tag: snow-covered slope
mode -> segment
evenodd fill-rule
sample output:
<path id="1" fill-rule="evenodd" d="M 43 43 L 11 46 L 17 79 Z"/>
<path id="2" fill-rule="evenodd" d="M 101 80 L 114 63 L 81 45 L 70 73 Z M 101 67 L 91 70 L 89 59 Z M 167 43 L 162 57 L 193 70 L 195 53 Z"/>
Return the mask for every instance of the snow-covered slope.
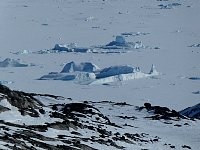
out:
<path id="1" fill-rule="evenodd" d="M 52 95 L 44 94 L 27 93 L 20 91 L 13 91 L 4 86 L 0 85 L 0 124 L 1 128 L 0 133 L 0 149 L 49 149 L 64 150 L 68 149 L 77 150 L 98 150 L 103 149 L 107 150 L 112 149 L 124 149 L 128 150 L 137 149 L 166 149 L 166 150 L 174 148 L 179 149 L 194 149 L 198 148 L 198 141 L 194 140 L 199 138 L 199 121 L 194 121 L 187 119 L 174 110 L 164 107 L 156 106 L 146 103 L 142 107 L 138 107 L 128 104 L 125 102 L 118 103 L 110 101 L 102 101 L 98 102 L 86 101 L 72 101 L 70 98 L 66 99 L 62 97 Z"/>

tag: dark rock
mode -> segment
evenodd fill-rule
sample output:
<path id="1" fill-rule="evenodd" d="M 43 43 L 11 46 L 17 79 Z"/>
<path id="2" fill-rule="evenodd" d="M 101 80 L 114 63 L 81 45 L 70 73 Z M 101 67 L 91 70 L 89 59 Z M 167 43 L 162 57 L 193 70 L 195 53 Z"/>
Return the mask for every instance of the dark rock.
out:
<path id="1" fill-rule="evenodd" d="M 151 104 L 149 103 L 144 103 L 144 107 L 148 110 L 152 109 L 151 108 Z"/>
<path id="2" fill-rule="evenodd" d="M 11 110 L 10 109 L 6 107 L 4 107 L 0 105 L 0 113 L 3 112 Z"/>
<path id="3" fill-rule="evenodd" d="M 179 119 L 177 120 L 181 119 L 179 118 L 186 119 L 185 117 L 178 112 L 174 110 L 170 110 L 169 108 L 165 107 L 157 106 L 153 106 L 149 103 L 145 103 L 144 106 L 145 107 L 139 107 L 138 111 L 139 109 L 139 111 L 145 108 L 146 109 L 148 110 L 146 111 L 153 111 L 155 115 L 148 117 L 145 118 L 150 118 L 154 120 L 158 120 L 162 119 L 166 120 L 170 120 Z"/>
<path id="4" fill-rule="evenodd" d="M 39 111 L 41 114 L 45 114 L 45 110 L 43 109 L 39 109 Z"/>
<path id="5" fill-rule="evenodd" d="M 192 147 L 185 145 L 183 145 L 182 148 L 192 149 L 190 148 Z"/>
<path id="6" fill-rule="evenodd" d="M 176 147 L 172 145 L 169 147 L 174 149 Z"/>
<path id="7" fill-rule="evenodd" d="M 183 125 L 178 124 L 173 125 L 175 126 L 180 127 Z"/>
<path id="8" fill-rule="evenodd" d="M 125 116 L 116 116 L 123 119 L 129 119 L 133 120 L 138 119 L 134 116 L 129 116 L 131 117 Z"/>
<path id="9" fill-rule="evenodd" d="M 83 135 L 77 132 L 73 131 L 72 131 L 71 134 L 82 136 Z"/>
<path id="10" fill-rule="evenodd" d="M 125 106 L 132 106 L 132 105 L 125 103 L 127 102 L 124 102 L 120 103 L 115 103 L 112 105 Z"/>
<path id="11" fill-rule="evenodd" d="M 97 128 L 97 132 L 98 132 L 103 135 L 107 136 L 111 136 L 112 134 L 112 132 L 111 131 L 107 131 L 106 129 Z"/>

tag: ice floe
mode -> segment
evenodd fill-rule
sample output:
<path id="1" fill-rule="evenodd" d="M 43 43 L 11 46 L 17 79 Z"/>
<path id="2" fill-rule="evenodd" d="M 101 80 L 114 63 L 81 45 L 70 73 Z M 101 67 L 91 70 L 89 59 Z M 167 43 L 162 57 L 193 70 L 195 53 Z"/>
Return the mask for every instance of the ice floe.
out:
<path id="1" fill-rule="evenodd" d="M 200 94 L 200 91 L 194 91 L 196 92 L 191 92 L 194 94 Z"/>
<path id="2" fill-rule="evenodd" d="M 193 44 L 188 47 L 200 47 L 200 44 Z"/>
<path id="3" fill-rule="evenodd" d="M 89 48 L 77 47 L 76 43 L 71 43 L 66 45 L 64 44 L 56 44 L 54 48 L 51 50 L 54 50 L 60 52 L 79 52 L 84 53 L 89 52 L 92 50 Z"/>
<path id="4" fill-rule="evenodd" d="M 147 35 L 151 33 L 139 32 L 123 32 L 125 33 L 121 33 L 121 35 L 126 37 L 131 36 L 136 36 Z"/>
<path id="5" fill-rule="evenodd" d="M 33 52 L 26 50 L 21 51 L 13 53 L 13 52 L 10 53 L 17 54 L 40 54 L 57 53 L 66 53 L 70 52 L 79 53 L 126 53 L 132 51 L 133 51 L 136 49 L 144 49 L 148 48 L 146 45 L 145 47 L 141 41 L 131 42 L 127 42 L 125 38 L 126 37 L 131 36 L 135 36 L 146 35 L 150 33 L 134 32 L 127 33 L 125 32 L 120 35 L 116 36 L 114 41 L 109 42 L 108 44 L 95 46 L 83 47 L 78 47 L 76 43 L 60 44 L 55 44 L 55 46 L 51 49 L 45 49 L 34 52 Z"/>
<path id="6" fill-rule="evenodd" d="M 22 63 L 20 59 L 14 60 L 16 59 L 7 58 L 6 59 L 0 62 L 0 67 L 22 67 L 35 66 L 34 64 L 28 64 Z"/>
<path id="7" fill-rule="evenodd" d="M 75 43 L 71 43 L 67 44 L 55 44 L 54 48 L 51 49 L 41 50 L 35 53 L 39 54 L 54 53 L 64 53 L 68 52 L 87 53 L 92 51 L 92 50 L 91 48 L 77 47 L 77 44 Z"/>
<path id="8" fill-rule="evenodd" d="M 190 77 L 187 79 L 194 80 L 200 80 L 200 77 Z"/>
<path id="9" fill-rule="evenodd" d="M 160 8 L 161 9 L 174 9 L 172 8 L 182 5 L 179 3 L 171 3 L 169 4 L 165 4 L 167 5 L 162 4 L 158 5 Z"/>
<path id="10" fill-rule="evenodd" d="M 22 50 L 18 52 L 12 52 L 10 53 L 20 55 L 25 54 L 30 54 L 34 52 L 27 50 Z"/>
<path id="11" fill-rule="evenodd" d="M 126 65 L 113 66 L 101 69 L 97 66 L 94 64 L 88 62 L 84 62 L 79 64 L 73 63 L 75 62 L 71 62 L 66 64 L 61 72 L 52 72 L 47 75 L 42 76 L 39 80 L 62 80 L 67 81 L 71 80 L 79 84 L 103 84 L 115 82 L 130 80 L 142 78 L 146 77 L 150 77 L 159 75 L 159 72 L 157 72 L 154 65 L 153 64 L 149 73 L 145 73 L 141 72 L 139 67 L 133 67 Z"/>
<path id="12" fill-rule="evenodd" d="M 0 80 L 0 84 L 5 85 L 6 84 L 10 84 L 14 82 L 10 81 Z"/>

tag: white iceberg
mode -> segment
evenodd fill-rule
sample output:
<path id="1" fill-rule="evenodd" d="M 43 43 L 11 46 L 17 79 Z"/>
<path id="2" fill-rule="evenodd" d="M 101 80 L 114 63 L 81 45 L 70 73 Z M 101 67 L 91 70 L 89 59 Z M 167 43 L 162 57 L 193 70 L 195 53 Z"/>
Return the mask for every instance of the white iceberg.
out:
<path id="1" fill-rule="evenodd" d="M 99 73 L 96 74 L 97 78 L 103 78 L 111 76 L 113 76 L 121 74 L 126 74 L 136 72 L 137 68 L 135 68 L 125 65 L 121 65 L 123 66 L 113 66 L 106 68 L 102 69 Z"/>
<path id="2" fill-rule="evenodd" d="M 94 64 L 89 62 L 83 62 L 79 64 L 76 64 L 76 63 L 72 61 L 72 62 L 66 64 L 61 72 L 52 72 L 47 75 L 42 76 L 39 80 L 60 80 L 67 81 L 71 80 L 79 84 L 87 84 L 85 85 L 92 84 L 104 84 L 114 82 L 130 80 L 142 78 L 147 77 L 151 77 L 159 75 L 159 71 L 158 73 L 153 64 L 149 73 L 145 73 L 141 72 L 139 67 L 133 67 L 126 65 L 113 66 L 106 68 L 100 70 L 100 68 Z"/>
<path id="3" fill-rule="evenodd" d="M 99 67 L 92 63 L 88 62 L 83 62 L 79 64 L 74 64 L 76 63 L 72 61 L 72 62 L 66 64 L 61 72 L 62 73 L 77 72 L 75 71 L 86 72 L 94 72 L 100 69 Z"/>
<path id="4" fill-rule="evenodd" d="M 71 48 L 70 49 L 69 45 L 57 44 L 56 44 L 52 50 L 65 51 L 69 51 Z"/>
<path id="5" fill-rule="evenodd" d="M 41 80 L 73 80 L 82 81 L 86 79 L 87 78 L 91 78 L 91 79 L 95 77 L 96 78 L 95 74 L 93 73 L 95 72 L 99 70 L 100 70 L 100 68 L 94 64 L 89 62 L 83 62 L 79 64 L 76 64 L 76 63 L 72 61 L 72 62 L 66 64 L 60 73 L 56 72 L 52 72 L 47 75 L 42 76 L 40 79 Z"/>
<path id="6" fill-rule="evenodd" d="M 92 51 L 91 48 L 77 47 L 76 43 L 72 43 L 68 44 L 56 44 L 52 50 L 54 51 L 52 52 L 78 52 L 82 53 L 91 52 Z"/>
<path id="7" fill-rule="evenodd" d="M 133 42 L 127 42 L 123 36 L 116 36 L 115 41 L 113 41 L 109 43 L 104 46 L 100 46 L 99 48 L 104 49 L 139 49 L 146 48 L 142 43 L 141 41 Z"/>
<path id="8" fill-rule="evenodd" d="M 138 79 L 147 77 L 151 77 L 159 75 L 159 71 L 158 73 L 154 66 L 153 64 L 149 73 L 145 73 L 141 72 L 139 67 L 135 67 L 135 68 L 127 66 L 117 66 L 104 69 L 103 68 L 102 76 L 101 73 L 97 75 L 96 80 L 90 83 L 93 84 L 105 84 L 113 82 L 125 81 L 130 80 Z"/>

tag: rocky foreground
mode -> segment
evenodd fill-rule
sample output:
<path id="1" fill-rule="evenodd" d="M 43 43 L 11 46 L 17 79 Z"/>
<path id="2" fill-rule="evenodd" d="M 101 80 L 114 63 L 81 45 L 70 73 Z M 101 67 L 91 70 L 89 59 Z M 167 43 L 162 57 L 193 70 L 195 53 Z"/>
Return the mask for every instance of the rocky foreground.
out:
<path id="1" fill-rule="evenodd" d="M 198 119 L 192 118 L 188 114 L 185 116 L 181 113 L 166 107 L 153 106 L 149 103 L 145 103 L 142 107 L 133 106 L 124 102 L 119 103 L 108 101 L 93 102 L 89 101 L 74 101 L 70 98 L 65 98 L 58 96 L 43 94 L 27 93 L 19 91 L 15 91 L 11 90 L 5 86 L 0 85 L 0 149 L 25 149 L 36 150 L 41 149 L 64 150 L 81 150 L 110 149 L 161 149 L 196 149 L 192 142 L 186 140 L 176 139 L 168 140 L 168 133 L 177 131 L 177 134 L 187 135 L 187 131 L 194 136 L 193 138 L 198 138 L 199 124 L 200 123 Z M 185 114 L 187 109 L 183 110 Z M 167 132 L 162 132 L 163 129 Z M 197 134 L 192 134 L 191 131 Z"/>

